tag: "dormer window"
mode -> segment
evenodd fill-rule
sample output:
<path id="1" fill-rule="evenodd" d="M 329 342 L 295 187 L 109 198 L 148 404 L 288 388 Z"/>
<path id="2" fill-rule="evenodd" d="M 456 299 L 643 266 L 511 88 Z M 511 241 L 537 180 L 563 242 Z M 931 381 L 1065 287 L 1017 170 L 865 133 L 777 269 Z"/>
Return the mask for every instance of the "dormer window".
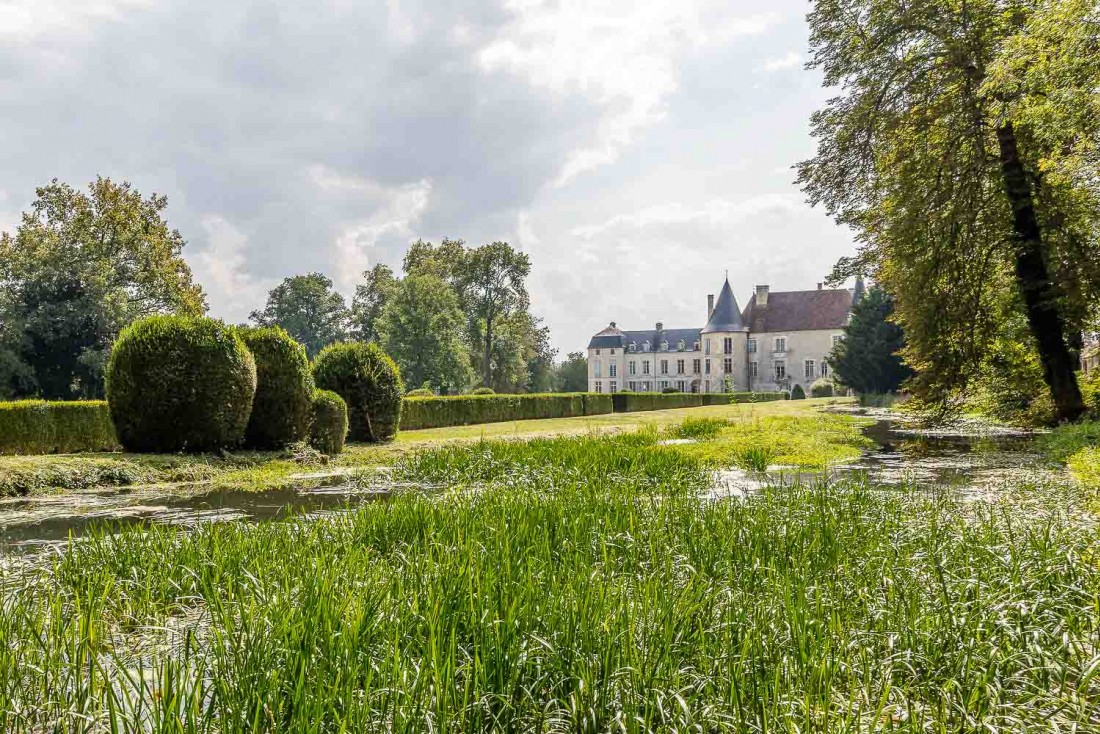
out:
<path id="1" fill-rule="evenodd" d="M 650 342 L 647 341 L 643 343 L 643 352 L 649 352 L 651 347 Z"/>
<path id="2" fill-rule="evenodd" d="M 696 352 L 700 351 L 700 342 L 696 340 L 693 344 L 693 351 L 697 351 Z"/>
<path id="3" fill-rule="evenodd" d="M 631 342 L 628 346 L 628 350 L 631 354 L 636 352 L 636 344 L 635 342 Z"/>
<path id="4" fill-rule="evenodd" d="M 661 351 L 665 351 L 667 352 L 669 348 L 669 343 L 666 341 L 662 341 L 660 347 Z"/>
<path id="5" fill-rule="evenodd" d="M 686 347 L 684 340 L 680 340 L 677 345 L 678 352 L 679 351 L 685 351 Z"/>

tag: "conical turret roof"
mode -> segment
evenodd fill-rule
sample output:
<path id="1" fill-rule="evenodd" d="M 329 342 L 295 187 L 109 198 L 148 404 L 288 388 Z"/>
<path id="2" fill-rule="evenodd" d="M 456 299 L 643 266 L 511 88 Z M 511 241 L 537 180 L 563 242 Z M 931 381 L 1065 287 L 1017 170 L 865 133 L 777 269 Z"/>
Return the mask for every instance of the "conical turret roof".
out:
<path id="1" fill-rule="evenodd" d="M 716 305 L 702 333 L 749 331 L 742 319 L 741 312 L 727 278 L 722 288 Z"/>

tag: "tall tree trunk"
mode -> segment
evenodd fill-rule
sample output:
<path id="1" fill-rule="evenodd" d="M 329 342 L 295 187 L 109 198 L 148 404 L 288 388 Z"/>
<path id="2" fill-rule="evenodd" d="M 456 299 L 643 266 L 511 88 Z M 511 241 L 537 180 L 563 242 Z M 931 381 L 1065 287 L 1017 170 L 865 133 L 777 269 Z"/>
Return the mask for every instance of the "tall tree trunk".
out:
<path id="1" fill-rule="evenodd" d="M 491 365 L 492 345 L 492 335 L 493 331 L 492 324 L 492 317 L 486 319 L 485 341 L 484 348 L 483 382 L 485 387 L 491 387 L 492 369 Z"/>
<path id="2" fill-rule="evenodd" d="M 1076 420 L 1084 411 L 1085 407 L 1076 378 L 1074 361 L 1065 341 L 1065 325 L 1057 303 L 1056 293 L 1043 254 L 1042 234 L 1035 211 L 1030 182 L 1019 155 L 1014 127 L 1010 122 L 997 128 L 1003 179 L 1008 199 L 1012 208 L 1015 245 L 1015 275 L 1018 288 L 1024 300 L 1029 327 L 1037 343 L 1044 376 L 1056 407 L 1056 417 L 1059 422 Z"/>

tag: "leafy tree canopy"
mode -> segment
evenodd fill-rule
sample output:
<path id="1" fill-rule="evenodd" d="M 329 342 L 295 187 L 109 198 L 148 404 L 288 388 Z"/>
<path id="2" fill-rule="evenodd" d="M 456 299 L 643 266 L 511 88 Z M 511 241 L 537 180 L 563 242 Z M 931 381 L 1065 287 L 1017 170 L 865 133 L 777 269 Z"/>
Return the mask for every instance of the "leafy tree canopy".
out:
<path id="1" fill-rule="evenodd" d="M 567 357 L 558 367 L 556 377 L 556 387 L 559 392 L 586 392 L 588 388 L 588 369 L 587 358 L 584 352 L 569 352 Z"/>
<path id="2" fill-rule="evenodd" d="M 370 342 L 379 340 L 378 322 L 385 307 L 395 290 L 397 281 L 391 268 L 383 264 L 378 264 L 363 274 L 364 282 L 356 287 L 352 305 L 350 318 L 352 335 L 358 340 Z"/>
<path id="3" fill-rule="evenodd" d="M 311 358 L 321 351 L 324 347 L 344 339 L 348 331 L 349 313 L 343 297 L 334 290 L 332 280 L 319 273 L 311 273 L 287 278 L 269 293 L 265 309 L 251 312 L 250 320 L 258 326 L 279 326 L 286 330 L 294 339 L 305 346 L 307 353 Z"/>
<path id="4" fill-rule="evenodd" d="M 84 192 L 56 180 L 36 190 L 36 199 L 13 234 L 0 234 L 0 391 L 18 396 L 35 394 L 48 398 L 102 397 L 105 367 L 111 345 L 124 327 L 139 318 L 160 314 L 200 316 L 207 310 L 204 295 L 181 254 L 186 243 L 178 231 L 169 228 L 164 216 L 168 198 L 155 195 L 145 198 L 128 183 L 98 177 Z"/>

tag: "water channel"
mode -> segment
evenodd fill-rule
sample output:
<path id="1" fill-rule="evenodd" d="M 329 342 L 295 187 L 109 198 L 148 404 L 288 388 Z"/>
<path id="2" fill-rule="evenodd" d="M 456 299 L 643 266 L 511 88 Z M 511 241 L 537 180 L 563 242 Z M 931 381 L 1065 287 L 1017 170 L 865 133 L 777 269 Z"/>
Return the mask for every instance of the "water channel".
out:
<path id="1" fill-rule="evenodd" d="M 180 488 L 113 488 L 0 499 L 0 553 L 32 550 L 66 541 L 97 525 L 158 523 L 192 527 L 209 522 L 232 521 L 260 522 L 295 515 L 321 517 L 386 497 L 392 488 L 378 478 L 335 476 L 328 482 L 305 482 L 302 488 L 265 491 L 202 491 L 194 488 L 181 492 Z M 925 433 L 905 428 L 894 419 L 885 416 L 863 431 L 875 444 L 856 461 L 829 471 L 840 476 L 865 473 L 872 479 L 889 485 L 910 482 L 951 486 L 976 498 L 1006 478 L 1051 476 L 1033 445 L 1035 438 L 1015 432 L 990 430 Z M 777 467 L 768 480 L 792 481 L 820 477 L 820 473 L 805 473 Z M 734 487 L 760 486 L 760 478 L 748 480 L 743 472 L 730 472 L 725 479 Z"/>

